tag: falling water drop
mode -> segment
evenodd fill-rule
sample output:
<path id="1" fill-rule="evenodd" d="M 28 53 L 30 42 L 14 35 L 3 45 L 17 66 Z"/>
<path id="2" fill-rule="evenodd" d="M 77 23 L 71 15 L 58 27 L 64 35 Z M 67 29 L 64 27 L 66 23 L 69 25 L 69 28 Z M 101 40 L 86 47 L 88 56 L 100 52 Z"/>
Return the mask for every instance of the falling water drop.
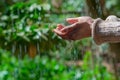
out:
<path id="1" fill-rule="evenodd" d="M 24 52 L 26 55 L 27 51 L 27 46 L 28 45 L 24 44 Z"/>
<path id="2" fill-rule="evenodd" d="M 38 56 L 39 55 L 38 57 L 40 57 L 40 43 L 41 42 L 37 41 L 36 45 L 37 51 Z M 39 70 L 40 69 L 40 65 L 38 61 L 36 68 L 37 69 Z M 42 77 L 42 72 L 39 72 L 40 77 Z"/>
<path id="3" fill-rule="evenodd" d="M 21 60 L 22 48 L 21 44 L 18 45 L 19 50 L 18 57 L 18 62 L 19 66 L 18 67 L 18 73 L 20 71 L 21 67 Z"/>
<path id="4" fill-rule="evenodd" d="M 14 43 L 12 46 L 12 55 L 14 56 L 16 48 L 16 45 Z"/>
<path id="5" fill-rule="evenodd" d="M 96 0 L 97 2 L 97 4 L 99 4 L 97 8 L 98 8 L 98 10 L 99 16 L 103 16 L 102 8 L 101 5 L 100 0 Z"/>
<path id="6" fill-rule="evenodd" d="M 19 50 L 18 59 L 21 60 L 22 54 L 22 47 L 20 43 L 19 46 Z"/>
<path id="7" fill-rule="evenodd" d="M 36 45 L 37 45 L 37 52 L 39 56 L 40 54 L 40 43 L 38 41 Z"/>
<path id="8" fill-rule="evenodd" d="M 12 25 L 11 23 L 12 29 L 11 37 L 14 33 L 14 18 L 13 20 L 11 16 Z M 12 44 L 12 55 L 14 55 L 15 51 L 15 46 L 16 45 Z"/>

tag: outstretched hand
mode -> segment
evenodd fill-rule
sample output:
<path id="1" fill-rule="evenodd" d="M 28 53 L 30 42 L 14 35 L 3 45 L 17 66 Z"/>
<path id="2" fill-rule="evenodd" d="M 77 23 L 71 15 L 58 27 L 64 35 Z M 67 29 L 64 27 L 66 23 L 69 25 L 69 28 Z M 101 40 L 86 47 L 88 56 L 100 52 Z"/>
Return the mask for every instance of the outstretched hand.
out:
<path id="1" fill-rule="evenodd" d="M 66 21 L 71 25 L 66 26 L 61 24 L 58 24 L 56 29 L 54 29 L 54 32 L 58 35 L 64 39 L 71 40 L 78 40 L 84 38 L 90 37 L 91 35 L 91 28 L 90 27 L 94 20 L 90 17 L 85 16 L 85 17 L 71 18 L 66 19 Z"/>

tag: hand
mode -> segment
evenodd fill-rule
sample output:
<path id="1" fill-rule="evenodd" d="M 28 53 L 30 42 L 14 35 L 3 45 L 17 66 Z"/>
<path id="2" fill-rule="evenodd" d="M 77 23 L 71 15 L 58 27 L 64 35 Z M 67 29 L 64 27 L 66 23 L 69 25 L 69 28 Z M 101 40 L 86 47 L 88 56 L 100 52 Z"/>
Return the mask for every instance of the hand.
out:
<path id="1" fill-rule="evenodd" d="M 90 37 L 91 35 L 91 28 L 90 27 L 94 20 L 90 17 L 80 17 L 76 18 L 69 18 L 65 20 L 70 24 L 72 25 L 67 26 L 61 25 L 63 24 L 58 24 L 56 29 L 54 29 L 54 32 L 64 39 L 71 40 L 78 40 L 84 38 Z"/>

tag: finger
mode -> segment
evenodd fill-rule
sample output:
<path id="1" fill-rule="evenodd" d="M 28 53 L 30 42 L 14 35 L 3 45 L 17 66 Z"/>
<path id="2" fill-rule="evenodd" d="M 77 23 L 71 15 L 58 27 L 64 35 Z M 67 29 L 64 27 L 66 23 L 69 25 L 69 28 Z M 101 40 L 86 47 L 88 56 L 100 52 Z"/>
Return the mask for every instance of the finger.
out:
<path id="1" fill-rule="evenodd" d="M 57 24 L 57 29 L 60 30 L 65 27 L 63 26 L 65 25 L 60 24 Z"/>
<path id="2" fill-rule="evenodd" d="M 63 33 L 60 31 L 56 29 L 52 30 L 58 35 L 61 36 L 66 34 L 64 33 Z"/>
<path id="3" fill-rule="evenodd" d="M 65 35 L 65 34 L 60 32 L 60 31 L 54 29 L 54 32 L 58 35 L 63 39 L 67 39 L 65 40 L 69 39 L 67 37 L 67 35 Z"/>
<path id="4" fill-rule="evenodd" d="M 65 33 L 64 32 L 66 33 L 72 30 L 77 27 L 79 26 L 77 25 L 79 25 L 83 22 L 76 22 L 76 23 L 69 25 L 61 29 L 61 32 Z"/>
<path id="5" fill-rule="evenodd" d="M 66 21 L 70 24 L 71 24 L 75 23 L 79 21 L 79 18 L 67 18 Z"/>

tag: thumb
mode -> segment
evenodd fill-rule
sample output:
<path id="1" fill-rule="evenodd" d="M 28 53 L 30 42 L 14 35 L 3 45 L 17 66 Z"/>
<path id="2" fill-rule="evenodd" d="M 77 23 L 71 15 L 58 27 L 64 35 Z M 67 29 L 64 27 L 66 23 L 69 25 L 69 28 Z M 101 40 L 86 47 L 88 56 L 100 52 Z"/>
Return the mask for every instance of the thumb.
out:
<path id="1" fill-rule="evenodd" d="M 60 30 L 65 27 L 63 26 L 65 25 L 60 24 L 57 24 L 57 29 Z"/>
<path id="2" fill-rule="evenodd" d="M 73 24 L 79 21 L 79 18 L 67 18 L 66 20 L 69 24 Z"/>

